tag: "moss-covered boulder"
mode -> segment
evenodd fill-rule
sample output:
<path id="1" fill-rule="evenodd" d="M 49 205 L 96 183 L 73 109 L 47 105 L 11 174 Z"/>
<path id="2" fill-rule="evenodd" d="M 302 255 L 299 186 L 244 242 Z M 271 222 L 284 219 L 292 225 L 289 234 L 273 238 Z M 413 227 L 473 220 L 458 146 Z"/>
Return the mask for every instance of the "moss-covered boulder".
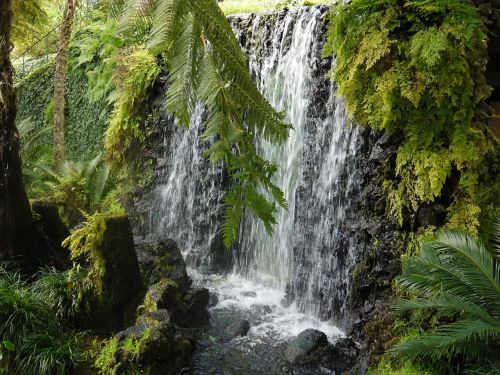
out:
<path id="1" fill-rule="evenodd" d="M 95 362 L 95 367 L 102 373 L 129 374 L 135 373 L 160 374 L 177 374 L 182 368 L 188 364 L 195 345 L 193 337 L 175 329 L 167 310 L 160 309 L 152 312 L 146 312 L 138 318 L 136 324 L 118 333 L 112 338 L 105 342 L 102 349 Z"/>
<path id="2" fill-rule="evenodd" d="M 99 237 L 95 242 L 93 258 L 99 260 L 98 284 L 100 289 L 91 309 L 90 324 L 92 328 L 99 332 L 116 332 L 133 322 L 135 311 L 142 300 L 144 289 L 140 274 L 137 256 L 135 251 L 130 223 L 127 216 L 107 216 L 99 215 L 95 220 L 95 231 L 94 235 Z"/>
<path id="3" fill-rule="evenodd" d="M 165 309 L 170 315 L 172 322 L 183 328 L 200 328 L 208 322 L 210 316 L 207 309 L 210 297 L 208 289 L 204 288 L 191 288 L 186 291 L 180 288 L 173 280 L 164 278 L 149 288 L 143 303 L 139 308 L 139 314 L 152 313 L 158 310 Z"/>
<path id="4" fill-rule="evenodd" d="M 139 262 L 141 273 L 146 284 L 151 285 L 156 283 L 165 278 L 175 281 L 179 288 L 186 291 L 190 286 L 192 282 L 187 273 L 184 260 L 176 242 L 170 239 L 147 238 L 136 241 L 136 250 Z"/>
<path id="5" fill-rule="evenodd" d="M 57 205 L 51 202 L 41 201 L 32 201 L 32 211 L 36 222 L 42 234 L 44 235 L 51 250 L 50 256 L 52 265 L 61 270 L 66 269 L 71 265 L 70 256 L 68 249 L 63 247 L 62 242 L 70 235 L 69 231 L 63 222 L 58 211 Z"/>

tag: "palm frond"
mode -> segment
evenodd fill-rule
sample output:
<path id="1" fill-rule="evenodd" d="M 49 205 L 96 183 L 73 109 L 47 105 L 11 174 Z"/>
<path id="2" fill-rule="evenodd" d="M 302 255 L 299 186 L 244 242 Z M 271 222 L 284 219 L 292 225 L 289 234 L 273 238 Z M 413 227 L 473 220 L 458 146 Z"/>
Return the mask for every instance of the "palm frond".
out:
<path id="1" fill-rule="evenodd" d="M 453 323 L 443 325 L 432 331 L 396 345 L 390 350 L 401 357 L 409 359 L 424 358 L 449 360 L 458 356 L 465 359 L 467 363 L 499 362 L 500 336 L 500 277 L 493 249 L 488 250 L 482 242 L 462 232 L 445 230 L 438 233 L 437 240 L 422 242 L 419 256 L 404 259 L 402 273 L 397 283 L 415 298 L 411 300 L 403 299 L 394 304 L 397 313 L 429 310 L 436 311 L 435 318 L 445 318 Z M 494 246 L 495 240 L 489 242 Z"/>

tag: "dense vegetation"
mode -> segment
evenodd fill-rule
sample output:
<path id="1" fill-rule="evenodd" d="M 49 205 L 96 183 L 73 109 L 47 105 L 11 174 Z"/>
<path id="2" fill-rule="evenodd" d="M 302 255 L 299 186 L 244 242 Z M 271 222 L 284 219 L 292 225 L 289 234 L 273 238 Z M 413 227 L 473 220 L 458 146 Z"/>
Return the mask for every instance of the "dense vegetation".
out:
<path id="1" fill-rule="evenodd" d="M 384 186 L 389 196 L 390 211 L 402 224 L 405 213 L 414 212 L 424 203 L 439 201 L 445 187 L 453 189 L 453 199 L 448 203 L 447 227 L 460 228 L 476 234 L 480 219 L 486 220 L 494 208 L 492 203 L 499 195 L 497 158 L 498 154 L 497 142 L 477 114 L 476 107 L 491 94 L 483 76 L 486 66 L 485 31 L 476 9 L 463 1 L 414 1 L 402 3 L 398 1 L 366 1 L 358 0 L 331 13 L 329 32 L 325 55 L 335 52 L 338 66 L 332 71 L 332 77 L 340 84 L 340 92 L 346 99 L 348 111 L 359 124 L 387 132 L 401 131 L 404 135 L 404 142 L 399 148 L 396 166 L 397 182 L 387 181 Z"/>
<path id="2" fill-rule="evenodd" d="M 63 244 L 73 265 L 63 271 L 46 267 L 27 279 L 15 263 L 5 262 L 0 268 L 0 373 L 66 374 L 86 362 L 102 373 L 117 374 L 116 352 L 127 352 L 129 365 L 138 366 L 137 357 L 151 333 L 120 343 L 114 338 L 101 340 L 86 320 L 105 290 L 106 263 L 101 254 L 106 215 L 121 215 L 135 188 L 151 183 L 153 165 L 143 152 L 153 114 L 149 105 L 151 89 L 160 75 L 168 75 L 169 85 L 164 104 L 180 125 L 189 128 L 192 111 L 202 102 L 208 111 L 203 138 L 209 146 L 205 157 L 226 167 L 231 179 L 231 189 L 225 199 L 224 244 L 229 248 L 236 242 L 242 218 L 247 210 L 263 221 L 268 232 L 272 233 L 278 208 L 288 206 L 280 187 L 274 183 L 278 166 L 260 156 L 254 142 L 260 137 L 278 146 L 287 139 L 290 127 L 259 92 L 248 71 L 247 62 L 226 19 L 226 14 L 314 4 L 319 1 L 230 1 L 164 0 L 99 0 L 77 20 L 70 48 L 65 110 L 66 161 L 55 167 L 52 162 L 51 125 L 53 121 L 54 61 L 51 55 L 56 37 L 52 33 L 31 49 L 36 35 L 44 35 L 61 21 L 61 2 L 13 0 L 15 57 L 27 49 L 33 61 L 17 71 L 17 127 L 20 135 L 25 189 L 30 199 L 55 203 L 66 227 L 75 228 Z M 369 374 L 500 374 L 500 231 L 498 141 L 485 124 L 485 115 L 478 109 L 491 92 L 485 81 L 487 32 L 475 8 L 464 0 L 354 0 L 332 7 L 328 19 L 328 39 L 324 52 L 326 58 L 334 54 L 337 59 L 329 77 L 337 82 L 354 122 L 382 132 L 403 134 L 395 166 L 382 185 L 388 199 L 388 213 L 407 231 L 415 230 L 409 224 L 423 204 L 441 203 L 447 208 L 443 231 L 427 227 L 426 236 L 417 236 L 402 259 L 403 273 L 395 283 L 397 342 L 371 370 Z"/>

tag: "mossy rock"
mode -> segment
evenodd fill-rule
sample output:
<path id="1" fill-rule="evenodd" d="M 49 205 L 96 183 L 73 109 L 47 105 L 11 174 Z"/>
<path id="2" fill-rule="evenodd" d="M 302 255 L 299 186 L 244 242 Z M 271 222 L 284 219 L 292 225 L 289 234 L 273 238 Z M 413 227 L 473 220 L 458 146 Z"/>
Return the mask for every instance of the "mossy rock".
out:
<path id="1" fill-rule="evenodd" d="M 69 251 L 60 244 L 70 235 L 69 231 L 63 222 L 59 214 L 58 208 L 55 203 L 44 201 L 33 201 L 31 204 L 34 217 L 38 227 L 47 240 L 48 243 L 52 250 L 51 255 L 52 263 L 57 269 L 62 270 L 69 268 L 71 264 Z"/>
<path id="2" fill-rule="evenodd" d="M 176 242 L 171 239 L 153 239 L 147 238 L 136 243 L 136 251 L 138 256 L 141 273 L 146 284 L 151 285 L 156 283 L 165 278 L 170 279 L 176 282 L 180 289 L 187 290 L 190 286 L 192 282 L 187 273 L 184 260 Z"/>
<path id="3" fill-rule="evenodd" d="M 149 288 L 145 296 L 143 304 L 139 308 L 139 312 L 147 312 L 151 313 L 160 309 L 166 309 L 172 315 L 182 314 L 185 310 L 183 305 L 182 298 L 178 285 L 171 279 L 164 278 Z"/>
<path id="4" fill-rule="evenodd" d="M 101 239 L 96 250 L 96 256 L 100 259 L 102 276 L 100 281 L 101 289 L 100 294 L 91 307 L 90 326 L 98 332 L 116 332 L 123 328 L 134 320 L 135 311 L 140 303 L 144 294 L 144 288 L 140 274 L 137 256 L 135 252 L 131 227 L 128 217 L 124 216 L 102 216 L 99 223 Z"/>

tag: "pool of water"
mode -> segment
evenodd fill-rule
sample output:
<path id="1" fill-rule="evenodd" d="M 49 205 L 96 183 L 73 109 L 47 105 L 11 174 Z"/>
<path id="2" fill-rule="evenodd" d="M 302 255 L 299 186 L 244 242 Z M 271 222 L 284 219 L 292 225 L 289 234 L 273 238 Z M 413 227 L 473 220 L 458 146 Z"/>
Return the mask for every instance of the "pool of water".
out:
<path id="1" fill-rule="evenodd" d="M 290 365 L 283 357 L 282 353 L 286 342 L 308 328 L 315 328 L 325 333 L 331 342 L 345 334 L 330 322 L 323 322 L 299 312 L 294 304 L 286 306 L 284 293 L 267 287 L 259 283 L 234 274 L 222 276 L 218 275 L 203 275 L 191 269 L 190 273 L 196 285 L 204 286 L 217 296 L 219 300 L 218 304 L 210 308 L 211 318 L 209 323 L 202 333 L 193 359 L 192 368 L 195 374 L 247 375 L 310 374 L 335 374 L 331 371 L 320 367 Z M 227 325 L 242 319 L 249 320 L 251 328 L 245 337 L 229 338 L 223 330 Z"/>

